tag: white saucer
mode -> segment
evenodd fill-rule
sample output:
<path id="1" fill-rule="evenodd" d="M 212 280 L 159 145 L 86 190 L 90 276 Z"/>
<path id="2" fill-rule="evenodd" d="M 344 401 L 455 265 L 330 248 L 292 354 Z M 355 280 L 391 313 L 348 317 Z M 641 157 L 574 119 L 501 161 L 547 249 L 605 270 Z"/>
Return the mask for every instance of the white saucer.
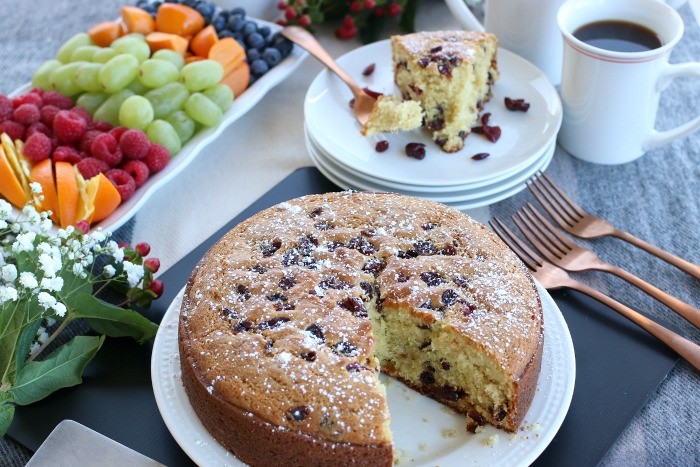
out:
<path id="1" fill-rule="evenodd" d="M 336 77 L 324 70 L 314 79 L 307 93 L 304 110 L 309 133 L 321 149 L 339 165 L 374 178 L 414 186 L 447 187 L 463 185 L 483 186 L 521 171 L 530 165 L 555 138 L 562 121 L 562 108 L 558 94 L 545 75 L 524 59 L 504 49 L 498 49 L 498 65 L 502 75 L 493 88 L 494 97 L 486 105 L 484 111 L 492 114 L 490 123 L 502 127 L 502 137 L 494 144 L 479 135 L 470 135 L 465 141 L 465 147 L 455 154 L 443 153 L 423 130 L 417 130 L 368 138 L 360 134 L 360 128 L 348 104 L 352 96 L 348 88 Z M 338 63 L 362 85 L 381 93 L 399 95 L 394 85 L 389 41 L 381 41 L 357 49 L 339 58 Z M 427 154 L 424 160 L 410 159 L 404 153 L 404 146 L 412 141 L 426 144 Z M 508 111 L 504 104 L 504 97 L 522 98 L 531 104 L 528 112 Z M 386 138 L 390 143 L 389 150 L 383 153 L 376 152 L 375 143 Z M 492 155 L 483 161 L 471 161 L 471 156 L 482 151 Z M 375 71 L 367 78 L 361 72 L 372 63 L 376 64 Z"/>

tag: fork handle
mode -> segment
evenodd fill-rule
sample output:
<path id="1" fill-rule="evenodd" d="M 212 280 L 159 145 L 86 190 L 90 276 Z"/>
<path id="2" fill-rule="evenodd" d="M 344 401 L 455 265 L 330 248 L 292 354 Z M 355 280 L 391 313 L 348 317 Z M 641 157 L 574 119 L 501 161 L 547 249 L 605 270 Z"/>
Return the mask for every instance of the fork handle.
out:
<path id="1" fill-rule="evenodd" d="M 638 288 L 662 303 L 700 329 L 700 310 L 667 293 L 627 271 L 616 266 L 606 263 L 600 269 L 613 274 L 625 280 Z"/>
<path id="2" fill-rule="evenodd" d="M 628 242 L 667 262 L 697 279 L 700 280 L 700 266 L 696 265 L 646 242 L 624 231 L 615 228 L 611 235 Z"/>
<path id="3" fill-rule="evenodd" d="M 627 318 L 636 324 L 664 343 L 693 366 L 696 370 L 700 371 L 700 346 L 688 340 L 617 301 L 598 291 L 582 283 L 573 280 L 568 286 L 581 292 L 601 302 Z"/>

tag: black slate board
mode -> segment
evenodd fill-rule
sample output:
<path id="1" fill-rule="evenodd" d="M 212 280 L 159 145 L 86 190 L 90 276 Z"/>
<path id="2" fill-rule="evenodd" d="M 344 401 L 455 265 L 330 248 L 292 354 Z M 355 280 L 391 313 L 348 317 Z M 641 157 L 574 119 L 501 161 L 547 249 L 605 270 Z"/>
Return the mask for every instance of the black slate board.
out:
<path id="1" fill-rule="evenodd" d="M 557 291 L 551 294 L 567 321 L 574 343 L 577 365 L 576 383 L 571 407 L 556 437 L 534 465 L 596 465 L 676 363 L 677 356 L 658 341 L 598 302 L 575 292 Z M 169 466 L 192 465 L 191 461 L 172 438 L 158 411 L 151 387 L 150 370 L 151 345 L 139 346 L 129 339 L 108 339 L 97 356 L 86 369 L 83 385 L 60 391 L 29 407 L 18 407 L 9 435 L 34 452 L 58 423 L 65 419 L 75 420 L 143 454 Z M 209 247 L 235 225 L 267 207 L 298 196 L 340 190 L 311 167 L 297 170 L 204 242 L 161 276 L 166 285 L 165 293 L 146 314 L 154 321 L 159 321 L 199 260 Z"/>

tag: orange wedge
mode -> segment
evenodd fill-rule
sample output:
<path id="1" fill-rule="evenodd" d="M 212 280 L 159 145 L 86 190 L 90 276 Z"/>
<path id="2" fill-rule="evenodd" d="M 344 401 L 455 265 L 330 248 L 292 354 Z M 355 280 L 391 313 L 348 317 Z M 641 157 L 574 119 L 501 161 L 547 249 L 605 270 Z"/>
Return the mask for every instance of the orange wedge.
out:
<path id="1" fill-rule="evenodd" d="M 0 146 L 0 194 L 12 204 L 19 208 L 24 207 L 28 200 L 27 194 L 24 190 L 19 180 L 15 174 L 2 146 Z"/>
<path id="2" fill-rule="evenodd" d="M 22 154 L 23 143 L 19 140 L 14 141 L 5 133 L 0 134 L 0 140 L 9 164 L 18 180 L 25 194 L 29 197 L 31 190 L 29 186 L 30 179 L 30 171 L 31 165 L 27 159 Z"/>
<path id="3" fill-rule="evenodd" d="M 79 193 L 75 173 L 72 164 L 65 162 L 56 162 L 55 167 L 56 183 L 58 203 L 58 207 L 60 218 L 60 225 L 64 229 L 70 225 L 74 225 L 76 221 Z"/>
<path id="4" fill-rule="evenodd" d="M 60 220 L 58 201 L 52 163 L 51 159 L 45 159 L 32 167 L 30 175 L 32 181 L 40 184 L 42 188 L 42 194 L 44 198 L 41 204 L 41 208 L 45 211 L 50 210 L 52 213 L 50 217 L 54 223 L 59 224 Z"/>
<path id="5" fill-rule="evenodd" d="M 76 168 L 75 172 L 79 195 L 78 206 L 76 220 L 85 220 L 89 223 L 97 222 L 107 217 L 118 207 L 121 202 L 121 196 L 109 179 L 101 173 L 86 181 Z"/>

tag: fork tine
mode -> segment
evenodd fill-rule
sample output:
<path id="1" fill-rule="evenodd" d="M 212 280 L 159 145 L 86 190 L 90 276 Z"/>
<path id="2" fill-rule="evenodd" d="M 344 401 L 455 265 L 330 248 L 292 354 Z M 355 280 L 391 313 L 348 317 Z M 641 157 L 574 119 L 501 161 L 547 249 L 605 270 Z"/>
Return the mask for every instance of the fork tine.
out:
<path id="1" fill-rule="evenodd" d="M 574 245 L 571 241 L 544 217 L 536 208 L 532 203 L 527 203 L 527 206 L 522 209 L 527 212 L 530 218 L 544 234 L 547 234 L 554 238 L 568 250 L 573 250 Z M 537 220 L 534 220 L 536 216 Z"/>
<path id="2" fill-rule="evenodd" d="M 573 227 L 576 221 L 569 213 L 567 213 L 546 189 L 543 184 L 540 178 L 540 172 L 535 177 L 531 178 L 526 184 L 532 194 L 548 213 L 562 228 Z"/>
<path id="3" fill-rule="evenodd" d="M 529 269 L 535 271 L 541 266 L 543 261 L 541 257 L 534 252 L 500 221 L 497 217 L 494 217 L 489 223 L 497 235 L 510 247 Z"/>
<path id="4" fill-rule="evenodd" d="M 540 225 L 530 212 L 524 208 L 517 211 L 516 214 L 534 238 L 527 237 L 539 251 L 551 261 L 555 261 L 556 259 L 560 259 L 568 253 L 569 249 L 564 245 L 554 236 Z M 548 255 L 541 249 L 547 249 Z M 522 232 L 527 235 L 528 232 Z"/>
<path id="5" fill-rule="evenodd" d="M 549 261 L 556 264 L 564 255 L 563 252 L 558 252 L 551 249 L 546 245 L 547 241 L 538 233 L 536 228 L 531 224 L 529 220 L 520 213 L 517 214 L 521 217 L 511 216 L 516 225 L 536 250 Z"/>
<path id="6" fill-rule="evenodd" d="M 551 189 L 550 193 L 555 193 L 559 200 L 563 202 L 562 206 L 569 208 L 570 212 L 573 212 L 575 219 L 576 217 L 583 218 L 587 213 L 574 201 L 549 177 L 545 174 L 541 173 L 542 178 L 545 182 L 545 186 Z"/>

